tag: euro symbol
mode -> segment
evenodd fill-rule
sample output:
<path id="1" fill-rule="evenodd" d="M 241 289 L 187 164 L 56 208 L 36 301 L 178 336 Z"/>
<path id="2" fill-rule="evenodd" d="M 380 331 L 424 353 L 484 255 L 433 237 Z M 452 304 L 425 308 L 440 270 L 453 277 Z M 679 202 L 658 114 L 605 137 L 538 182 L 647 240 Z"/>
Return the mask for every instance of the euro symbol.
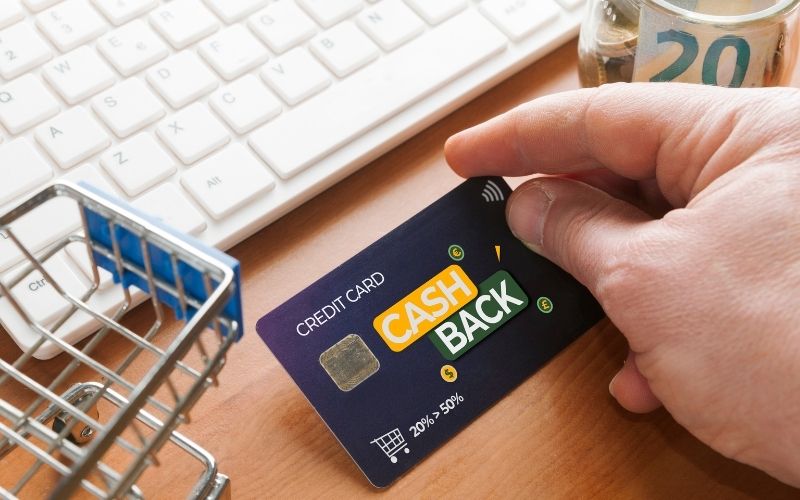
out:
<path id="1" fill-rule="evenodd" d="M 464 257 L 464 252 L 463 248 L 458 245 L 452 244 L 448 249 L 449 256 L 455 261 L 461 261 Z"/>

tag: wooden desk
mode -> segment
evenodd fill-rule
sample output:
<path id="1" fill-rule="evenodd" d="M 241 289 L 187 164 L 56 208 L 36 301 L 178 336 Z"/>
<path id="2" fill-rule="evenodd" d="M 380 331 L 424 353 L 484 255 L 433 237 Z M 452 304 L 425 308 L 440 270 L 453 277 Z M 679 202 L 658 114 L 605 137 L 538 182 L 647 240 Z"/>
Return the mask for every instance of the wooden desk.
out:
<path id="1" fill-rule="evenodd" d="M 244 264 L 246 338 L 232 349 L 218 389 L 211 389 L 193 412 L 194 422 L 182 430 L 218 457 L 220 470 L 231 477 L 233 498 L 361 497 L 374 496 L 408 497 L 663 498 L 797 498 L 800 493 L 751 468 L 723 458 L 688 434 L 663 410 L 644 416 L 631 415 L 620 408 L 607 392 L 608 382 L 624 360 L 627 348 L 623 336 L 605 320 L 386 491 L 372 488 L 253 330 L 257 319 L 460 183 L 443 161 L 442 146 L 448 136 L 533 98 L 579 86 L 576 69 L 576 45 L 573 41 L 449 116 L 233 249 L 232 254 Z M 163 473 L 149 479 L 165 499 L 184 495 L 173 484 L 185 473 L 166 459 Z M 0 352 L 16 348 L 7 341 L 0 343 Z"/>

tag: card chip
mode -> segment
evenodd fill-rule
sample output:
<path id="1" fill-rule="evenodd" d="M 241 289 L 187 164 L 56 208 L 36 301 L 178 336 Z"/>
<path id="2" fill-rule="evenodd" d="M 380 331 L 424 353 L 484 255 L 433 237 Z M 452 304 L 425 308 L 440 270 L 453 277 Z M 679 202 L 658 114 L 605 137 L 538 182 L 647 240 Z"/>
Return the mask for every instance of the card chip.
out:
<path id="1" fill-rule="evenodd" d="M 321 354 L 318 361 L 341 391 L 350 391 L 379 370 L 380 363 L 360 336 L 355 334 L 350 334 L 345 337 Z"/>

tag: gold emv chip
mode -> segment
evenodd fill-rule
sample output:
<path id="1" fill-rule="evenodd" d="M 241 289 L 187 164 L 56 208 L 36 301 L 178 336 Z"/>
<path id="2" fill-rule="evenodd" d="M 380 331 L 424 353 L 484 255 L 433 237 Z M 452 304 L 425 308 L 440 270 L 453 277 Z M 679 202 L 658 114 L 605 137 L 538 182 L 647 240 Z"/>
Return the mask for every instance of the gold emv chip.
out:
<path id="1" fill-rule="evenodd" d="M 379 370 L 380 363 L 360 336 L 356 334 L 350 334 L 345 337 L 321 354 L 318 361 L 341 391 L 350 391 Z"/>

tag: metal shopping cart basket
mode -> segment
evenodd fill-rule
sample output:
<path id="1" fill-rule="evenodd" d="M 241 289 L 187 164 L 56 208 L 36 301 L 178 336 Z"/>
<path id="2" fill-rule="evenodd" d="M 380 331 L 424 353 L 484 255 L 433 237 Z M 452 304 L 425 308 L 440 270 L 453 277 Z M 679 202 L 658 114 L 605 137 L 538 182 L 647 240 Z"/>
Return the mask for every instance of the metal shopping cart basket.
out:
<path id="1" fill-rule="evenodd" d="M 19 263 L 0 282 L 2 322 L 24 321 L 30 335 L 20 334 L 19 328 L 8 329 L 24 352 L 20 356 L 1 330 L 0 337 L 0 497 L 70 497 L 74 495 L 107 498 L 155 496 L 137 486 L 149 474 L 167 475 L 170 484 L 186 472 L 158 467 L 161 456 L 187 458 L 196 468 L 187 484 L 186 497 L 215 498 L 229 495 L 228 478 L 218 472 L 213 456 L 175 430 L 180 424 L 189 422 L 189 412 L 206 389 L 215 382 L 230 346 L 243 334 L 238 262 L 222 253 L 199 244 L 88 186 L 58 183 L 44 189 L 0 218 L 1 254 L 4 260 L 12 248 Z M 22 224 L 38 210 L 47 210 L 63 221 L 74 215 L 75 227 L 62 237 L 43 245 L 42 237 Z M 71 259 L 84 272 L 82 289 L 74 286 L 75 276 L 64 280 L 60 259 Z M 26 302 L 33 290 L 49 300 L 49 310 L 33 312 Z M 135 317 L 123 317 L 135 304 L 147 300 L 150 307 L 137 309 Z M 97 331 L 81 341 L 73 337 Z M 166 317 L 170 309 L 179 322 Z"/>

